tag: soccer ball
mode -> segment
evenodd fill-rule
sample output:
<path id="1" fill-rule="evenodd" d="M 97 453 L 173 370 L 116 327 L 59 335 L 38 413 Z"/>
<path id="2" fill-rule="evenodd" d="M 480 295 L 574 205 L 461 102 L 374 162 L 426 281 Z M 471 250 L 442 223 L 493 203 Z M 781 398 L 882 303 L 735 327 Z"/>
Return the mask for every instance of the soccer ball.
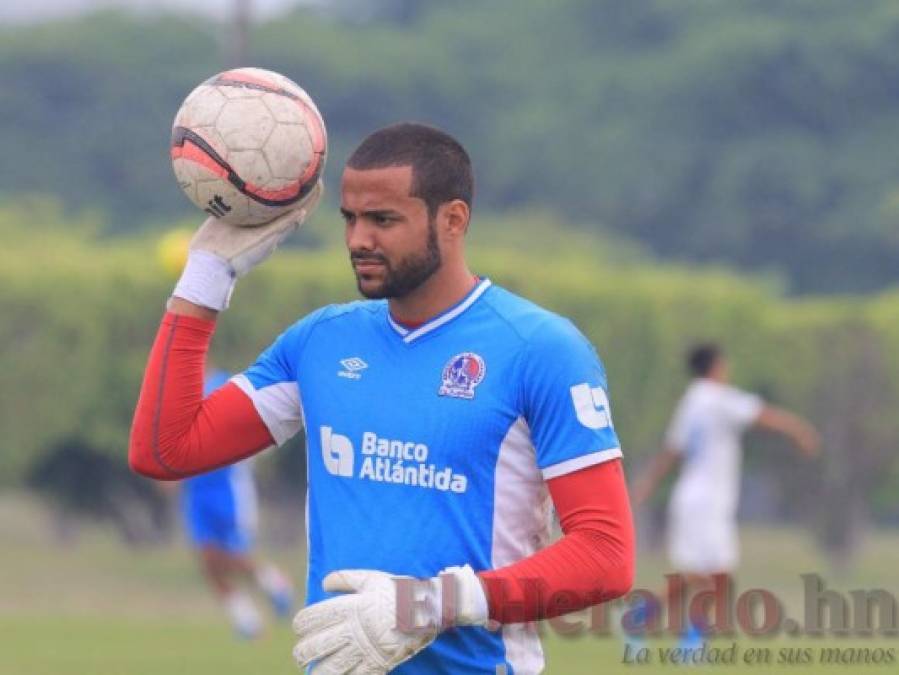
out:
<path id="1" fill-rule="evenodd" d="M 288 211 L 314 188 L 324 168 L 327 146 L 325 125 L 316 105 L 303 89 L 282 74 L 257 68 L 241 68 L 223 72 L 202 83 L 188 95 L 175 117 L 172 134 L 171 155 L 174 170 L 180 186 L 191 201 L 207 213 L 231 224 L 249 226 L 265 223 Z"/>

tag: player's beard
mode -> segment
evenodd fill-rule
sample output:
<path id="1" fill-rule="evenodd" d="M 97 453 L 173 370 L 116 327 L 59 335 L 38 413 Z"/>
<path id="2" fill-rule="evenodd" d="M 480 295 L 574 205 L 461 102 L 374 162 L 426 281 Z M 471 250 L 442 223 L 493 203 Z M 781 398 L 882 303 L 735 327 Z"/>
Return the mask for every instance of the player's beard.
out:
<path id="1" fill-rule="evenodd" d="M 436 222 L 429 222 L 427 241 L 423 251 L 408 255 L 393 264 L 381 253 L 351 253 L 351 262 L 367 260 L 383 264 L 384 274 L 383 281 L 376 287 L 365 288 L 358 272 L 356 272 L 357 287 L 361 295 L 369 299 L 402 298 L 425 282 L 440 268 L 442 261 L 437 235 Z"/>

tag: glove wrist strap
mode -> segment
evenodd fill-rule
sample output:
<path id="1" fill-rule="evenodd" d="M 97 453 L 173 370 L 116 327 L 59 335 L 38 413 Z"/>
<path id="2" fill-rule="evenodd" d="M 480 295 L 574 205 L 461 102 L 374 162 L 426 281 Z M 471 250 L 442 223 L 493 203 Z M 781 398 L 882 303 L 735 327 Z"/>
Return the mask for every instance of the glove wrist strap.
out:
<path id="1" fill-rule="evenodd" d="M 453 590 L 447 594 L 445 585 L 442 596 L 444 603 L 452 597 L 453 608 L 442 607 L 442 614 L 451 618 L 454 625 L 465 626 L 484 626 L 488 624 L 489 618 L 489 610 L 485 590 L 480 580 L 469 565 L 458 567 L 447 567 L 438 574 L 442 584 L 453 584 Z"/>
<path id="2" fill-rule="evenodd" d="M 226 260 L 209 252 L 201 250 L 192 250 L 189 254 L 187 263 L 173 292 L 173 296 L 213 310 L 222 311 L 228 307 L 236 279 L 235 272 Z"/>

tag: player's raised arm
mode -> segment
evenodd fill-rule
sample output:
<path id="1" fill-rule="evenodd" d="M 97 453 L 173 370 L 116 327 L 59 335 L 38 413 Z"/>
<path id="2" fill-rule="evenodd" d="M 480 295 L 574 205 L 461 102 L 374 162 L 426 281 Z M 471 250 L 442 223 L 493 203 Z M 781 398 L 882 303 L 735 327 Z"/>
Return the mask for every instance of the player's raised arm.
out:
<path id="1" fill-rule="evenodd" d="M 780 434 L 790 439 L 805 457 L 813 457 L 817 455 L 820 447 L 820 437 L 814 426 L 803 418 L 787 410 L 767 404 L 765 404 L 754 422 L 753 426 Z"/>
<path id="2" fill-rule="evenodd" d="M 283 239 L 297 229 L 317 204 L 321 191 L 320 183 L 295 209 L 268 224 L 252 227 L 230 225 L 212 217 L 205 222 L 191 241 L 187 264 L 170 301 L 150 353 L 132 426 L 128 461 L 135 472 L 159 479 L 178 479 L 231 463 L 259 451 L 272 444 L 275 439 L 248 395 L 232 382 L 203 401 L 203 380 L 205 360 L 218 313 L 227 307 L 236 279 L 270 256 Z"/>

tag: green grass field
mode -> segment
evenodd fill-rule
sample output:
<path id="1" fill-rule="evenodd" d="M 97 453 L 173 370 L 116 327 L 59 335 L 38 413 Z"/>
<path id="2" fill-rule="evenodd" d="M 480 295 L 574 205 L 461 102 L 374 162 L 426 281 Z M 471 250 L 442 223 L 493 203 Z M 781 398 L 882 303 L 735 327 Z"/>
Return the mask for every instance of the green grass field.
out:
<path id="1" fill-rule="evenodd" d="M 48 514 L 32 500 L 18 495 L 0 495 L 0 675 L 286 675 L 297 672 L 290 655 L 292 636 L 288 627 L 274 624 L 264 638 L 251 644 L 234 641 L 214 602 L 202 584 L 189 553 L 180 545 L 138 550 L 125 548 L 108 531 L 86 527 L 73 544 L 55 544 Z M 760 585 L 775 592 L 784 601 L 788 613 L 797 617 L 801 603 L 800 572 L 818 572 L 837 590 L 883 588 L 899 596 L 899 532 L 869 535 L 858 565 L 848 579 L 833 579 L 806 535 L 794 531 L 747 529 L 743 539 L 743 565 L 738 590 Z M 659 649 L 671 646 L 671 641 L 649 641 L 651 664 L 631 665 L 622 664 L 623 646 L 616 637 L 560 637 L 547 632 L 547 673 L 565 675 L 668 672 L 676 666 L 659 664 Z M 737 639 L 738 662 L 749 649 L 769 648 L 771 664 L 704 667 L 702 673 L 744 673 L 899 672 L 899 662 L 863 665 L 813 663 L 802 666 L 776 665 L 781 649 L 810 648 L 815 662 L 821 647 L 899 649 L 897 639 L 755 640 L 745 637 Z M 665 569 L 659 555 L 645 554 L 640 557 L 637 586 L 655 589 L 660 587 Z M 302 550 L 280 550 L 269 553 L 302 580 Z M 727 647 L 731 641 L 721 639 L 709 646 Z"/>

